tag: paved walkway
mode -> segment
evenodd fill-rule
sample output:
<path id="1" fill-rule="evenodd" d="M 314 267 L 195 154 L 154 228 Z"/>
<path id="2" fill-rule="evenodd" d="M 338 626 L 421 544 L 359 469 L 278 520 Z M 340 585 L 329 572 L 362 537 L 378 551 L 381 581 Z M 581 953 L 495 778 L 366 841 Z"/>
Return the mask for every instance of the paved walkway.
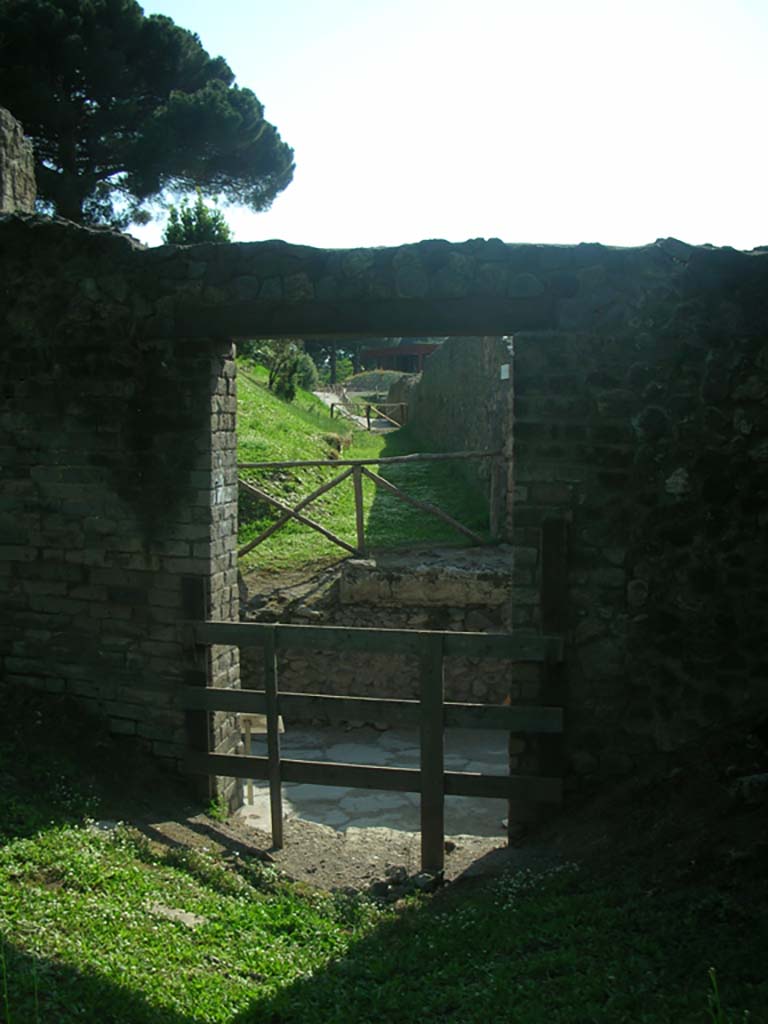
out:
<path id="1" fill-rule="evenodd" d="M 341 415 L 345 418 L 354 422 L 363 429 L 367 429 L 367 421 L 365 416 L 355 414 L 346 409 L 341 402 L 340 396 L 333 392 L 315 391 L 314 394 L 330 408 L 334 404 L 338 411 L 337 415 Z M 372 417 L 371 422 L 372 432 L 382 433 L 383 432 L 390 432 L 396 428 L 389 422 L 382 418 Z M 352 401 L 356 400 L 353 394 L 349 396 Z"/>
<path id="2" fill-rule="evenodd" d="M 326 825 L 340 831 L 362 827 L 380 827 L 411 832 L 419 831 L 419 794 L 290 783 L 283 786 L 284 815 L 288 818 L 297 818 Z M 417 731 L 395 730 L 378 731 L 372 728 L 343 729 L 341 728 L 290 728 L 281 738 L 281 754 L 288 759 L 316 760 L 399 767 L 419 767 L 419 741 Z M 506 734 L 490 730 L 450 729 L 445 733 L 445 768 L 451 770 L 499 774 L 507 774 Z M 502 820 L 507 816 L 507 801 L 451 796 L 445 799 L 446 835 L 503 836 Z M 254 800 L 238 812 L 253 828 L 270 831 L 269 791 L 267 782 L 253 782 Z M 252 739 L 252 753 L 266 757 L 266 737 L 257 736 Z"/>

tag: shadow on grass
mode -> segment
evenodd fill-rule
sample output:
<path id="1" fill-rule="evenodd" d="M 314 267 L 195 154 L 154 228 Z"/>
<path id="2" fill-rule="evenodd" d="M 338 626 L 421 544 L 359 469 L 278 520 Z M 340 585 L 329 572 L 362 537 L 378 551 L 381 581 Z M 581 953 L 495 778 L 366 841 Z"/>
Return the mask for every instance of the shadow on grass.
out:
<path id="1" fill-rule="evenodd" d="M 205 1018 L 187 1016 L 167 1007 L 152 1006 L 137 990 L 111 982 L 96 972 L 86 972 L 52 960 L 31 955 L 8 943 L 0 936 L 0 1024 L 80 1024 L 84 1021 L 96 1024 L 197 1024 Z"/>
<path id="2" fill-rule="evenodd" d="M 459 461 L 385 465 L 380 468 L 380 475 L 414 498 L 436 506 L 470 529 L 487 539 L 489 535 L 487 483 L 473 475 L 474 461 L 471 469 Z M 372 549 L 434 543 L 465 546 L 473 543 L 453 527 L 426 512 L 416 508 L 378 487 L 366 523 L 366 542 Z M 388 434 L 381 456 L 385 458 L 418 452 L 433 451 L 406 427 Z"/>
<path id="3" fill-rule="evenodd" d="M 68 696 L 42 693 L 22 685 L 11 685 L 0 679 L 0 810 L 0 842 L 29 837 L 58 825 L 80 824 L 85 817 L 97 817 L 102 807 L 108 805 L 112 816 L 139 816 L 146 811 L 160 812 L 163 807 L 176 813 L 193 803 L 189 790 L 171 777 L 162 774 L 133 737 L 109 736 L 105 722 L 87 713 L 79 702 Z"/>
<path id="4" fill-rule="evenodd" d="M 479 888 L 457 889 L 382 926 L 326 968 L 287 987 L 270 1000 L 255 1003 L 231 1024 L 510 1024 L 700 1024 L 708 1018 L 722 1024 L 768 1024 L 768 983 L 763 968 L 768 928 L 758 908 L 737 922 L 733 908 L 713 889 L 651 893 L 629 880 L 600 881 L 581 878 L 574 865 L 566 865 L 536 882 L 527 871 Z M 707 972 L 716 964 L 723 1004 L 717 1017 L 707 1012 L 713 996 Z"/>

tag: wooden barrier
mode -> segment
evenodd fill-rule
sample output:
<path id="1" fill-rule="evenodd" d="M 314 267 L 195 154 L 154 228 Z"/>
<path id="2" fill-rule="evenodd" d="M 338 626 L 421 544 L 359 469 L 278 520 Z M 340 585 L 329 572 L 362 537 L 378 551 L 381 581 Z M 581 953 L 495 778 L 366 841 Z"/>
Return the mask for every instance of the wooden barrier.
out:
<path id="1" fill-rule="evenodd" d="M 475 727 L 546 736 L 562 732 L 562 709 L 558 707 L 531 707 L 444 702 L 443 665 L 445 657 L 461 655 L 479 658 L 509 658 L 519 661 L 553 663 L 563 659 L 562 639 L 552 636 L 373 629 L 253 623 L 205 622 L 191 624 L 191 639 L 198 645 L 260 646 L 264 649 L 265 691 L 216 689 L 187 686 L 182 689 L 182 703 L 187 712 L 220 711 L 267 714 L 268 757 L 189 751 L 185 767 L 193 773 L 269 780 L 273 846 L 280 848 L 283 843 L 281 782 L 293 782 L 415 792 L 421 795 L 422 869 L 441 873 L 444 863 L 444 797 L 450 795 L 501 798 L 558 804 L 563 796 L 561 779 L 553 777 L 502 775 L 444 771 L 443 740 L 445 727 Z M 278 692 L 277 652 L 281 650 L 330 650 L 409 654 L 420 659 L 420 697 L 419 701 Z M 330 722 L 360 718 L 419 727 L 421 747 L 420 769 L 409 769 L 281 759 L 279 744 L 279 716 L 289 717 L 292 713 Z"/>
<path id="2" fill-rule="evenodd" d="M 365 555 L 364 517 L 362 477 L 366 476 L 378 487 L 417 509 L 446 523 L 476 544 L 485 544 L 484 539 L 438 507 L 410 496 L 398 487 L 366 467 L 383 464 L 405 464 L 421 462 L 488 458 L 498 460 L 499 452 L 455 452 L 451 453 L 414 453 L 410 455 L 376 459 L 298 460 L 279 462 L 256 462 L 239 464 L 239 469 L 279 469 L 305 467 L 347 467 L 345 471 L 317 488 L 292 507 L 245 479 L 239 478 L 240 486 L 257 498 L 279 509 L 282 515 L 266 529 L 239 549 L 238 556 L 243 556 L 262 543 L 292 520 L 313 529 L 348 553 Z M 343 482 L 352 475 L 355 501 L 356 546 L 352 545 L 303 513 L 307 505 Z M 492 503 L 490 529 L 492 539 L 498 532 Z"/>

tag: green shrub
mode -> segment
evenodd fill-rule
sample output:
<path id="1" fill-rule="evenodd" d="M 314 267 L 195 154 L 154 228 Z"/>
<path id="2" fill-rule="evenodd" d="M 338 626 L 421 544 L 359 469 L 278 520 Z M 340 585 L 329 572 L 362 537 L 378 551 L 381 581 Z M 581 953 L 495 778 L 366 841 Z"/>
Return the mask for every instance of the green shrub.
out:
<path id="1" fill-rule="evenodd" d="M 306 391 L 313 391 L 317 390 L 319 383 L 319 376 L 317 367 L 313 359 L 304 351 L 298 358 L 298 363 L 296 377 L 296 381 L 299 387 Z"/>

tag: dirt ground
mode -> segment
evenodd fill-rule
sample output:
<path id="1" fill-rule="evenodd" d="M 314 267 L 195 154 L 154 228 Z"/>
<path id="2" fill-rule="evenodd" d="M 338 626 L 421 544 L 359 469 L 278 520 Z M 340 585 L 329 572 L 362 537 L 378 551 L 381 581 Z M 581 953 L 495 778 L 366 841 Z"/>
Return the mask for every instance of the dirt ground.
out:
<path id="1" fill-rule="evenodd" d="M 618 865 L 638 864 L 663 887 L 702 875 L 733 886 L 735 877 L 764 880 L 768 875 L 768 720 L 763 716 L 730 726 L 649 764 L 645 770 L 590 792 L 569 793 L 564 808 L 552 819 L 517 835 L 512 847 L 501 846 L 498 838 L 452 837 L 445 856 L 445 878 L 449 883 L 509 867 L 532 868 L 570 861 L 614 872 Z M 108 736 L 94 726 L 72 700 L 20 690 L 16 695 L 0 689 L 8 713 L 4 724 L 26 721 L 25 744 L 32 764 L 36 749 L 77 760 L 80 777 L 93 780 L 101 817 L 130 823 L 158 843 L 210 849 L 226 856 L 249 855 L 269 861 L 289 877 L 324 888 L 351 888 L 367 891 L 397 867 L 413 877 L 420 865 L 418 834 L 382 829 L 351 829 L 345 834 L 321 825 L 290 819 L 286 823 L 284 848 L 271 850 L 271 837 L 248 826 L 236 817 L 220 823 L 202 812 L 202 801 L 191 800 L 188 784 L 161 774 L 133 738 Z M 24 778 L 19 778 L 19 799 L 24 799 Z"/>
<path id="2" fill-rule="evenodd" d="M 420 834 L 384 828 L 352 828 L 343 834 L 323 825 L 292 818 L 285 823 L 283 849 L 273 850 L 269 833 L 253 829 L 233 817 L 225 822 L 214 821 L 206 815 L 199 815 L 153 820 L 147 817 L 136 823 L 151 839 L 232 855 L 255 856 L 270 862 L 288 877 L 326 889 L 354 889 L 363 891 L 391 876 L 393 869 L 404 869 L 410 878 L 420 874 Z M 450 881 L 495 873 L 507 866 L 525 867 L 553 862 L 552 854 L 544 847 L 534 844 L 509 847 L 495 838 L 467 836 L 446 838 L 444 879 Z"/>
<path id="3" fill-rule="evenodd" d="M 509 847 L 496 838 L 460 836 L 447 839 L 444 881 L 454 883 L 511 868 L 542 868 L 566 861 L 582 863 L 596 870 L 615 870 L 617 863 L 642 864 L 649 876 L 657 876 L 661 887 L 701 875 L 732 885 L 735 874 L 763 878 L 768 870 L 768 725 L 762 722 L 738 725 L 704 739 L 650 766 L 647 770 L 588 795 L 571 797 L 564 809 L 554 817 L 519 833 Z M 327 889 L 375 890 L 399 867 L 412 879 L 420 870 L 420 835 L 382 828 L 352 828 L 345 833 L 298 819 L 287 820 L 283 850 L 271 850 L 271 835 L 251 828 L 235 816 L 221 823 L 175 801 L 164 815 L 148 807 L 130 819 L 153 840 L 218 851 L 225 855 L 255 856 L 270 862 L 290 878 Z"/>

